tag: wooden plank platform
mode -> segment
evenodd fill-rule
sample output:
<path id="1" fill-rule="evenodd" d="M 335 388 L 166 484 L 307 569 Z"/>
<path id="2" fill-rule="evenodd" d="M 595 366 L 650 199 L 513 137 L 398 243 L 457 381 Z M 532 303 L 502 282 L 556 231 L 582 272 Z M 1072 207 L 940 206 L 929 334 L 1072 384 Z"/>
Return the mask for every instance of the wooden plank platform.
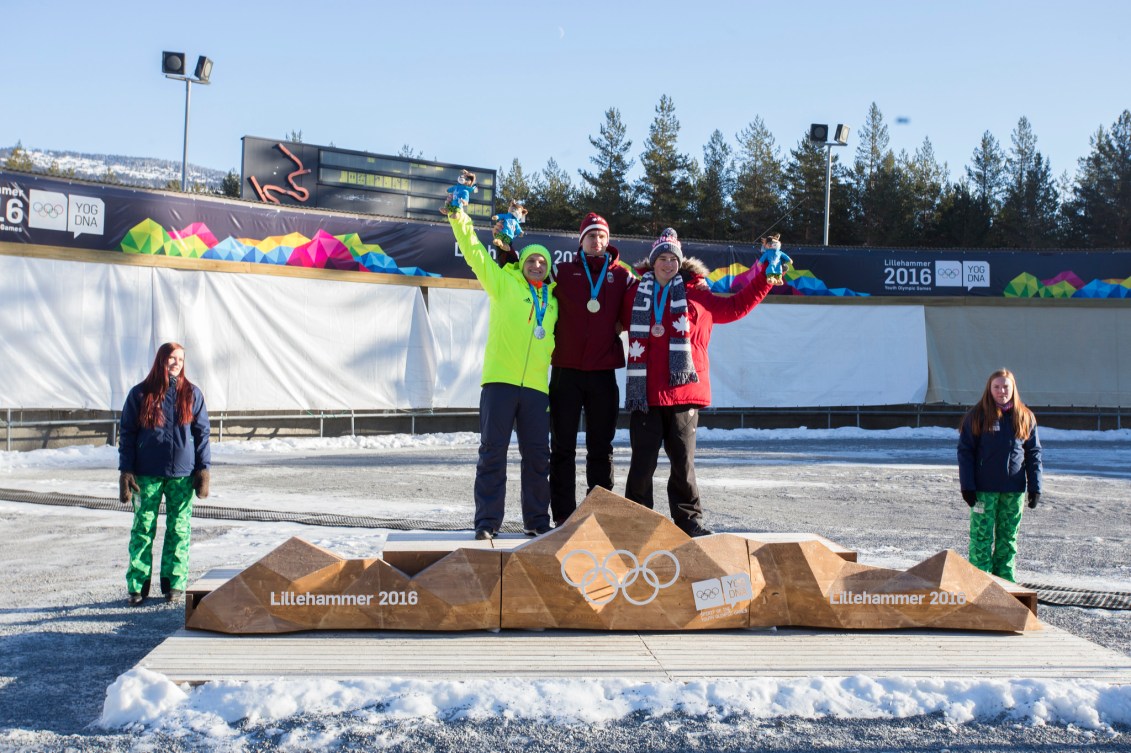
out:
<path id="1" fill-rule="evenodd" d="M 141 660 L 138 665 L 163 674 L 175 682 L 201 683 L 218 680 L 259 680 L 271 678 L 312 678 L 344 679 L 394 677 L 432 680 L 602 678 L 665 681 L 716 678 L 772 678 L 825 676 L 1088 679 L 1119 684 L 1131 684 L 1131 658 L 1058 629 L 1046 626 L 1043 630 L 1014 634 L 937 631 L 832 631 L 793 629 L 663 633 L 611 633 L 576 631 L 440 633 L 326 632 L 260 636 L 233 636 L 180 629 Z"/>

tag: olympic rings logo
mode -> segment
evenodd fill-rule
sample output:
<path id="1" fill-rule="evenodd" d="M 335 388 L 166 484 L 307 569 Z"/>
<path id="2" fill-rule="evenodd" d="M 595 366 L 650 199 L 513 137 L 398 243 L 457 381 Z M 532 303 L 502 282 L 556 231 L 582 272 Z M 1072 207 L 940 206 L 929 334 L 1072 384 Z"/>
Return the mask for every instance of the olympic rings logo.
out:
<path id="1" fill-rule="evenodd" d="M 695 592 L 695 596 L 700 599 L 711 599 L 716 598 L 720 595 L 721 591 L 719 588 L 710 588 L 706 589 L 700 589 Z"/>
<path id="2" fill-rule="evenodd" d="M 941 278 L 954 279 L 960 276 L 960 271 L 950 267 L 941 267 L 936 270 L 936 276 Z"/>
<path id="3" fill-rule="evenodd" d="M 635 554 L 622 549 L 612 551 L 599 564 L 596 556 L 587 550 L 579 549 L 570 552 L 561 560 L 561 574 L 566 583 L 579 589 L 586 600 L 597 606 L 602 606 L 614 600 L 618 593 L 622 593 L 628 602 L 637 606 L 649 604 L 658 596 L 660 591 L 674 584 L 680 573 L 680 562 L 669 550 L 658 550 L 651 553 L 641 563 Z M 567 564 L 573 556 L 579 554 L 588 557 L 592 566 L 576 581 L 567 572 Z M 666 582 L 662 582 L 650 565 L 659 557 L 666 557 L 674 566 L 674 573 Z M 652 589 L 651 595 L 643 599 L 638 599 L 629 594 L 627 589 L 634 584 L 640 579 Z M 623 576 L 618 576 L 609 565 L 616 556 L 623 556 L 632 563 Z M 604 582 L 611 590 L 607 596 L 594 599 L 589 592 L 591 586 Z"/>
<path id="4" fill-rule="evenodd" d="M 31 207 L 39 216 L 53 219 L 63 214 L 65 210 L 61 204 L 52 204 L 41 202 L 34 202 Z"/>

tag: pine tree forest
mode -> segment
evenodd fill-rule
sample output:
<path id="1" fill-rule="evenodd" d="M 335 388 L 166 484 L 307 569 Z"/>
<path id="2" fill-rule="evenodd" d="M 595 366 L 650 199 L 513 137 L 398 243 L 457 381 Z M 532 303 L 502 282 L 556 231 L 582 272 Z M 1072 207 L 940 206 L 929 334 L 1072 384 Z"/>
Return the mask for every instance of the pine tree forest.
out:
<path id="1" fill-rule="evenodd" d="M 830 245 L 895 247 L 1060 249 L 1131 248 L 1131 111 L 1125 109 L 1110 127 L 1098 126 L 1074 175 L 1054 176 L 1028 119 L 1022 116 L 1006 141 L 987 131 L 971 149 L 969 161 L 954 177 L 948 165 L 938 163 L 929 137 L 911 154 L 893 152 L 882 113 L 874 102 L 851 139 L 856 152 L 812 142 L 805 131 L 793 146 L 779 145 L 758 116 L 730 139 L 715 129 L 699 156 L 682 150 L 675 104 L 667 95 L 661 97 L 641 150 L 635 155 L 619 110 L 611 107 L 590 142 L 594 152 L 576 182 L 552 158 L 540 172 L 527 173 L 517 158 L 498 176 L 497 207 L 504 212 L 511 198 L 525 199 L 532 228 L 574 230 L 583 214 L 594 210 L 607 218 L 617 235 L 651 236 L 671 225 L 686 239 L 750 243 L 766 232 L 779 232 L 794 245 L 819 245 L 823 241 L 827 160 L 831 151 Z M 639 178 L 629 176 L 637 163 Z"/>

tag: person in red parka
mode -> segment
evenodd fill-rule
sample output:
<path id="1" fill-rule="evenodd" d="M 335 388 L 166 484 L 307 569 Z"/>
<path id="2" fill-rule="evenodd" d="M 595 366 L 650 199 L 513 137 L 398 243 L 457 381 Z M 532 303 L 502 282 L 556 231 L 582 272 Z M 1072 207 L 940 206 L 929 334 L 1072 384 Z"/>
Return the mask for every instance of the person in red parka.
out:
<path id="1" fill-rule="evenodd" d="M 621 315 L 622 324 L 629 332 L 625 408 L 631 412 L 630 425 L 631 458 L 624 496 L 651 509 L 653 505 L 653 478 L 661 445 L 672 464 L 667 488 L 670 513 L 675 523 L 692 537 L 711 534 L 702 522 L 702 510 L 694 469 L 696 431 L 699 409 L 711 404 L 708 347 L 713 325 L 733 322 L 745 316 L 766 297 L 772 286 L 765 275 L 759 275 L 734 296 L 722 296 L 696 286 L 707 275 L 707 268 L 696 258 L 685 258 L 676 232 L 668 227 L 654 244 L 648 258 L 636 266 L 643 274 L 634 295 L 626 296 Z"/>

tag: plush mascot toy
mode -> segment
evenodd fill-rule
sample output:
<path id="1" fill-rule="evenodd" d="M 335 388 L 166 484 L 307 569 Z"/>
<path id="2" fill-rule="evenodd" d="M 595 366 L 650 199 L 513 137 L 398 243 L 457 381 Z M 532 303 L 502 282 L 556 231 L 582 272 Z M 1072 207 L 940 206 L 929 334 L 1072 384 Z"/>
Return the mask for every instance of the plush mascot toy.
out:
<path id="1" fill-rule="evenodd" d="M 457 180 L 457 184 L 447 189 L 449 196 L 447 203 L 439 210 L 445 215 L 463 210 L 468 205 L 472 193 L 478 192 L 478 188 L 475 184 L 476 178 L 474 173 L 464 169 Z"/>
<path id="2" fill-rule="evenodd" d="M 501 250 L 508 251 L 513 241 L 523 233 L 521 223 L 525 222 L 528 212 L 521 201 L 511 199 L 508 212 L 491 217 L 496 223 L 493 244 Z"/>
<path id="3" fill-rule="evenodd" d="M 761 239 L 763 253 L 758 262 L 765 265 L 765 274 L 772 285 L 783 285 L 783 265 L 788 266 L 794 261 L 785 253 L 781 249 L 780 234 L 774 234 Z"/>

